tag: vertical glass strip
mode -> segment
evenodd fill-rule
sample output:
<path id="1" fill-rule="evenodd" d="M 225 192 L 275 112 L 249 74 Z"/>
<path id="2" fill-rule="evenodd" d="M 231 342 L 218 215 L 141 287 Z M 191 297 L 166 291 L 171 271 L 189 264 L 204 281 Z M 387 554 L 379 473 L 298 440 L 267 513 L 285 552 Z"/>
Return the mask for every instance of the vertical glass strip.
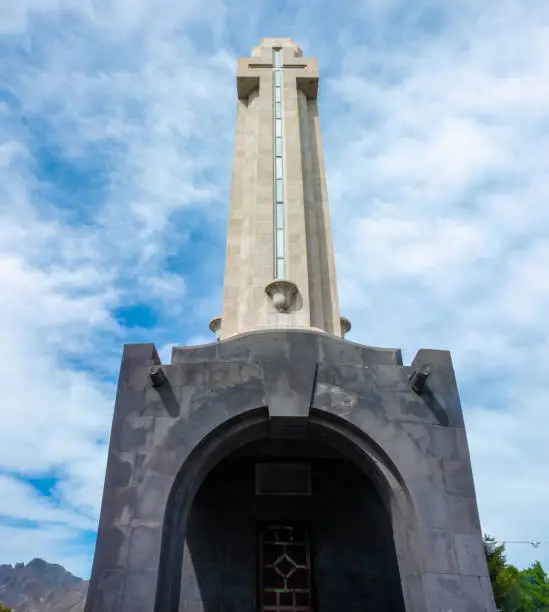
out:
<path id="1" fill-rule="evenodd" d="M 283 258 L 284 256 L 284 230 L 283 228 L 281 229 L 277 229 L 276 232 L 276 241 L 277 253 L 278 257 Z"/>
<path id="2" fill-rule="evenodd" d="M 285 270 L 284 250 L 285 246 L 285 215 L 283 169 L 283 150 L 282 141 L 283 137 L 281 95 L 281 49 L 273 49 L 273 123 L 274 149 L 273 164 L 274 184 L 273 188 L 274 244 L 274 278 L 284 278 Z"/>
<path id="3" fill-rule="evenodd" d="M 280 278 L 280 279 L 284 278 L 285 272 L 284 261 L 285 260 L 281 258 L 277 258 L 276 263 L 276 278 Z"/>
<path id="4" fill-rule="evenodd" d="M 280 157 L 276 157 L 275 160 L 275 171 L 276 169 L 275 175 L 277 179 L 282 179 L 283 177 L 283 169 L 282 158 Z"/>
<path id="5" fill-rule="evenodd" d="M 276 179 L 275 196 L 275 203 L 279 203 L 283 204 L 284 199 L 283 196 L 283 180 L 282 178 L 280 179 Z"/>
<path id="6" fill-rule="evenodd" d="M 276 206 L 276 228 L 279 229 L 284 229 L 284 204 L 282 203 L 277 203 Z"/>

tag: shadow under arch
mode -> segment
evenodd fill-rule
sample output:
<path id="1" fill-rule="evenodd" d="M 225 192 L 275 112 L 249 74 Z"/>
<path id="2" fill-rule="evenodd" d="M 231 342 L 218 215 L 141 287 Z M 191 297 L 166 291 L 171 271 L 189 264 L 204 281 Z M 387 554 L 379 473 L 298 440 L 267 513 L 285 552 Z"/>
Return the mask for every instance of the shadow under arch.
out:
<path id="1" fill-rule="evenodd" d="M 224 422 L 203 438 L 188 455 L 175 478 L 165 509 L 155 605 L 155 612 L 179 612 L 182 563 L 188 517 L 196 494 L 205 478 L 218 463 L 248 443 L 269 437 L 269 418 L 267 406 L 245 412 Z M 380 446 L 365 433 L 344 419 L 327 411 L 311 408 L 308 423 L 308 432 L 310 437 L 331 447 L 344 457 L 354 462 L 374 484 L 390 516 L 399 568 L 403 595 L 406 607 L 408 584 L 407 575 L 420 576 L 421 571 L 407 534 L 408 530 L 417 530 L 417 517 L 414 505 L 405 483 L 397 468 Z M 415 582 L 414 597 L 425 600 L 422 586 Z"/>

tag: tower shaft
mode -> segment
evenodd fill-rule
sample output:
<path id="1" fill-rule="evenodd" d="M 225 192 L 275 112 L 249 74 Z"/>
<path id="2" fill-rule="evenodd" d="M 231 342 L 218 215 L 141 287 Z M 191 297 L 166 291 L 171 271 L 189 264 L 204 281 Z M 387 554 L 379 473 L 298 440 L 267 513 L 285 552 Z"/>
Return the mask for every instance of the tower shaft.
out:
<path id="1" fill-rule="evenodd" d="M 238 102 L 234 151 L 220 338 L 227 338 L 240 333 L 265 328 L 310 328 L 341 335 L 333 246 L 317 104 L 318 74 L 315 59 L 303 58 L 300 49 L 289 39 L 263 39 L 250 58 L 240 58 L 237 76 Z"/>

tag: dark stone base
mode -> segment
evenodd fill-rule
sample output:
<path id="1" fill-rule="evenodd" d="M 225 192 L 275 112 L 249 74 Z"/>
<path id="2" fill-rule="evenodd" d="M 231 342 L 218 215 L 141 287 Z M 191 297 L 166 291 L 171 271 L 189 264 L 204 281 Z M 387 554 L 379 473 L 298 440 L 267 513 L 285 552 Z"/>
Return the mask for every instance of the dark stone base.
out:
<path id="1" fill-rule="evenodd" d="M 257 559 L 254 542 L 258 523 L 265 519 L 306 520 L 310 525 L 316 612 L 361 609 L 415 612 L 495 612 L 486 565 L 469 456 L 459 397 L 449 352 L 421 350 L 410 367 L 402 365 L 400 352 L 361 346 L 318 332 L 273 330 L 248 334 L 211 345 L 174 349 L 171 365 L 161 365 L 153 345 L 125 346 L 113 423 L 99 531 L 86 612 L 222 612 L 257 610 Z M 268 450 L 276 459 L 297 452 L 312 464 L 313 497 L 267 502 L 254 494 L 251 471 L 256 458 Z"/>

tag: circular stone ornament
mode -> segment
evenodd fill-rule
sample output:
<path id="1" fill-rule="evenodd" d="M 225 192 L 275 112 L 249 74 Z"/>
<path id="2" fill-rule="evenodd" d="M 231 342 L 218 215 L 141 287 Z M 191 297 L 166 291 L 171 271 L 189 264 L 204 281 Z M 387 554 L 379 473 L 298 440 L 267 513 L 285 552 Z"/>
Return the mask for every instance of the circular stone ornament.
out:
<path id="1" fill-rule="evenodd" d="M 297 285 L 291 281 L 287 280 L 277 279 L 268 284 L 265 288 L 265 292 L 271 300 L 274 306 L 278 311 L 283 312 L 287 311 L 292 301 L 293 297 L 297 294 L 298 290 Z"/>
<path id="2" fill-rule="evenodd" d="M 351 322 L 348 318 L 344 317 L 340 317 L 341 333 L 342 337 L 344 338 L 349 331 L 350 331 L 352 326 Z"/>
<path id="3" fill-rule="evenodd" d="M 215 334 L 217 340 L 220 340 L 222 318 L 219 316 L 212 318 L 209 324 L 209 328 L 211 332 Z"/>

